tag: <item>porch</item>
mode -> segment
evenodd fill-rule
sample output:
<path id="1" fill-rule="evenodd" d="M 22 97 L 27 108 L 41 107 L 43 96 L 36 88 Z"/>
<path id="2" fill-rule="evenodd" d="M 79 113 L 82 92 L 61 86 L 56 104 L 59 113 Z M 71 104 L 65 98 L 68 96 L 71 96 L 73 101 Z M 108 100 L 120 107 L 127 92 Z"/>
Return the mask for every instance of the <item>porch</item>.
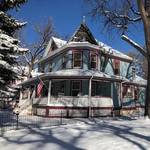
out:
<path id="1" fill-rule="evenodd" d="M 22 91 L 20 91 L 20 100 L 19 104 L 22 112 L 26 111 L 27 112 L 33 113 L 37 115 L 51 117 L 63 116 L 66 117 L 74 117 L 106 116 L 111 115 L 113 109 L 124 109 L 130 108 L 129 109 L 133 108 L 130 103 L 126 103 L 126 99 L 130 98 L 134 103 L 140 101 L 141 86 L 131 81 L 120 79 L 119 77 L 109 76 L 101 72 L 95 71 L 87 71 L 77 69 L 79 70 L 66 70 L 48 73 L 39 76 L 28 80 L 22 83 Z M 37 87 L 42 79 L 43 84 L 41 96 L 38 98 L 37 91 Z M 135 108 L 137 107 L 135 104 Z"/>
<path id="2" fill-rule="evenodd" d="M 53 79 L 51 80 L 43 80 L 43 84 L 44 84 L 41 95 L 39 98 L 37 95 L 37 86 L 38 84 L 30 85 L 31 86 L 26 89 L 26 96 L 22 91 L 20 94 L 20 107 L 25 109 L 26 111 L 29 107 L 28 111 L 32 110 L 34 114 L 42 116 L 53 117 L 63 116 L 64 117 L 77 117 L 98 116 L 110 116 L 112 112 L 113 106 L 113 85 L 112 83 L 107 81 L 97 80 L 77 79 Z"/>

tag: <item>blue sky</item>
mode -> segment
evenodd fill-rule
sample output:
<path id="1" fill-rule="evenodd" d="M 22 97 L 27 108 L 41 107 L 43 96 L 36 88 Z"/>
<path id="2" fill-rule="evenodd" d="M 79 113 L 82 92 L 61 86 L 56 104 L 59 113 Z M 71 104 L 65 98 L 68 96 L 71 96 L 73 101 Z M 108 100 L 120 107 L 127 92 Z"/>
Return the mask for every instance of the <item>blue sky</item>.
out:
<path id="1" fill-rule="evenodd" d="M 92 19 L 87 15 L 85 2 L 84 4 L 82 0 L 28 0 L 28 2 L 24 5 L 22 5 L 21 9 L 17 12 L 12 10 L 11 14 L 17 18 L 17 19 L 28 22 L 27 26 L 24 28 L 24 32 L 25 40 L 30 43 L 38 38 L 33 30 L 33 24 L 37 24 L 42 23 L 45 19 L 50 17 L 52 18 L 55 29 L 60 36 L 71 35 L 72 35 L 82 20 L 82 16 L 86 16 L 86 23 L 92 32 L 96 39 L 97 39 L 111 46 L 115 49 L 117 49 L 121 51 L 126 52 L 133 50 L 133 48 L 123 41 L 118 34 L 111 32 L 114 34 L 108 33 L 107 32 L 107 31 L 103 32 L 102 20 L 96 21 Z M 140 25 L 140 27 L 132 27 L 129 33 L 128 34 L 131 38 L 143 45 L 144 41 L 143 29 Z"/>

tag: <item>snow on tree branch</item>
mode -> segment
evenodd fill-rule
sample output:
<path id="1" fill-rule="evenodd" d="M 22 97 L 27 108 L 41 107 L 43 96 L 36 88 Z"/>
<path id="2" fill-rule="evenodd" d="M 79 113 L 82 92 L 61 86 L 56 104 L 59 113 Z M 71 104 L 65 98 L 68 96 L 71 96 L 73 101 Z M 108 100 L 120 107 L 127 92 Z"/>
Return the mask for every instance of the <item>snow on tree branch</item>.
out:
<path id="1" fill-rule="evenodd" d="M 136 49 L 144 56 L 147 57 L 147 53 L 145 49 L 143 48 L 138 44 L 125 35 L 122 35 L 121 38 L 127 42 Z"/>
<path id="2" fill-rule="evenodd" d="M 12 28 L 12 27 L 17 28 L 19 28 L 25 25 L 27 23 L 25 22 L 22 23 L 17 20 L 13 18 L 11 18 L 5 13 L 1 11 L 0 12 L 0 16 L 1 22 L 5 23 L 3 25 L 5 24 L 6 25 Z"/>

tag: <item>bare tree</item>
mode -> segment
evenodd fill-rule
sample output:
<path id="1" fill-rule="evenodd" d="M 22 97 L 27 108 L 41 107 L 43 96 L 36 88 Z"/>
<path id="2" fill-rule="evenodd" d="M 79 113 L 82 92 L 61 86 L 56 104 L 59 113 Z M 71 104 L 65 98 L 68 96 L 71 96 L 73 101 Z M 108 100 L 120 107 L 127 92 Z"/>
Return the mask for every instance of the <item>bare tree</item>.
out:
<path id="1" fill-rule="evenodd" d="M 104 22 L 105 27 L 113 29 L 116 29 L 122 32 L 122 34 L 121 38 L 124 40 L 136 49 L 144 56 L 146 60 L 148 65 L 147 72 L 147 88 L 146 93 L 145 112 L 145 116 L 148 116 L 150 119 L 150 0 L 120 0 L 122 1 L 114 0 L 85 0 L 86 3 L 90 4 L 89 7 L 90 11 L 90 15 L 95 18 L 101 18 Z M 136 24 L 137 23 L 143 23 L 144 32 L 145 36 L 145 46 L 141 46 L 132 40 L 126 35 L 125 35 L 128 30 L 131 26 Z"/>
<path id="2" fill-rule="evenodd" d="M 49 17 L 48 20 L 47 20 L 43 23 L 39 25 L 35 25 L 33 26 L 34 30 L 37 34 L 37 36 L 38 40 L 33 42 L 34 43 L 30 44 L 26 43 L 24 39 L 22 37 L 22 33 L 17 33 L 17 37 L 18 35 L 21 39 L 19 40 L 21 40 L 23 45 L 27 45 L 25 46 L 29 48 L 29 49 L 28 53 L 25 55 L 24 56 L 21 60 L 22 61 L 26 64 L 28 65 L 28 70 L 29 68 L 28 74 L 28 78 L 32 77 L 31 73 L 34 68 L 35 65 L 38 60 L 42 57 L 44 50 L 46 47 L 48 43 L 48 42 L 52 36 L 57 36 L 56 32 L 55 31 L 54 26 L 51 19 Z"/>
<path id="3" fill-rule="evenodd" d="M 129 56 L 133 58 L 133 63 L 131 64 L 135 67 L 136 71 L 136 74 L 144 78 L 145 79 L 147 79 L 147 61 L 144 56 L 140 54 L 142 53 L 138 53 L 133 51 L 130 51 L 126 54 Z"/>

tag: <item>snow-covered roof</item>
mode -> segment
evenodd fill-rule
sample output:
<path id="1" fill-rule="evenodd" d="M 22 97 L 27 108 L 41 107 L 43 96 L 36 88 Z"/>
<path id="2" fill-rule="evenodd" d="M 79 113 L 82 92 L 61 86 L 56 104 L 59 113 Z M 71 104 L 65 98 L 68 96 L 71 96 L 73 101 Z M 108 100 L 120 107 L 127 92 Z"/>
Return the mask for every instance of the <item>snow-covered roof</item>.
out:
<path id="1" fill-rule="evenodd" d="M 72 41 L 68 42 L 54 37 L 53 36 L 49 43 L 46 49 L 42 59 L 38 62 L 40 62 L 47 59 L 48 58 L 55 55 L 59 54 L 59 52 L 61 52 L 67 48 L 76 47 L 84 47 L 89 48 L 87 47 L 94 49 L 96 49 L 102 52 L 107 55 L 119 58 L 126 60 L 131 61 L 134 59 L 130 57 L 119 51 L 114 49 L 111 47 L 107 45 L 102 42 L 98 42 L 99 44 L 100 45 L 95 45 L 90 43 L 86 41 L 82 42 L 78 42 Z M 52 41 L 56 41 L 54 42 L 57 43 L 58 48 L 55 50 L 50 52 L 52 53 L 48 54 L 52 43 Z"/>
<path id="2" fill-rule="evenodd" d="M 59 38 L 54 37 L 50 37 L 52 38 L 50 39 L 47 46 L 43 55 L 43 58 L 47 56 L 49 52 L 53 42 L 55 43 L 58 49 L 65 45 L 65 44 L 68 42 Z"/>
<path id="3" fill-rule="evenodd" d="M 132 82 L 139 84 L 146 85 L 147 84 L 147 80 L 146 80 L 141 77 L 137 75 L 135 75 L 135 76 L 132 80 Z"/>
<path id="4" fill-rule="evenodd" d="M 82 22 L 71 37 L 69 41 L 67 42 L 76 41 L 87 41 L 92 44 L 97 45 L 97 42 L 92 33 L 88 27 L 85 22 Z"/>
<path id="5" fill-rule="evenodd" d="M 133 58 L 128 56 L 128 55 L 125 54 L 117 50 L 116 50 L 109 46 L 100 41 L 97 41 L 99 45 L 104 51 L 104 52 L 115 56 L 118 57 L 130 60 L 133 60 Z"/>
<path id="6" fill-rule="evenodd" d="M 68 77 L 66 78 L 70 77 L 72 78 L 76 77 L 87 78 L 85 77 L 90 78 L 88 77 L 92 78 L 90 77 L 95 78 L 93 77 L 98 78 L 105 78 L 107 80 L 116 80 L 120 81 L 125 80 L 120 76 L 112 76 L 100 71 L 96 70 L 91 70 L 75 69 L 67 69 L 63 70 L 59 70 L 54 72 L 43 73 L 37 72 L 34 77 L 26 80 L 21 83 L 22 84 L 30 83 L 31 82 L 39 78 L 43 79 L 46 78 L 53 78 L 57 77 L 55 78 Z"/>
<path id="7" fill-rule="evenodd" d="M 32 70 L 31 74 L 33 78 L 34 77 L 44 74 L 43 73 Z"/>
<path id="8" fill-rule="evenodd" d="M 100 77 L 111 78 L 111 76 L 102 72 L 93 70 L 89 70 L 77 69 L 68 69 L 64 70 L 60 70 L 55 72 L 48 73 L 49 75 L 60 76 L 95 76 Z"/>
<path id="9" fill-rule="evenodd" d="M 63 46 L 68 42 L 59 38 L 53 37 L 52 38 L 58 48 L 59 48 Z"/>

